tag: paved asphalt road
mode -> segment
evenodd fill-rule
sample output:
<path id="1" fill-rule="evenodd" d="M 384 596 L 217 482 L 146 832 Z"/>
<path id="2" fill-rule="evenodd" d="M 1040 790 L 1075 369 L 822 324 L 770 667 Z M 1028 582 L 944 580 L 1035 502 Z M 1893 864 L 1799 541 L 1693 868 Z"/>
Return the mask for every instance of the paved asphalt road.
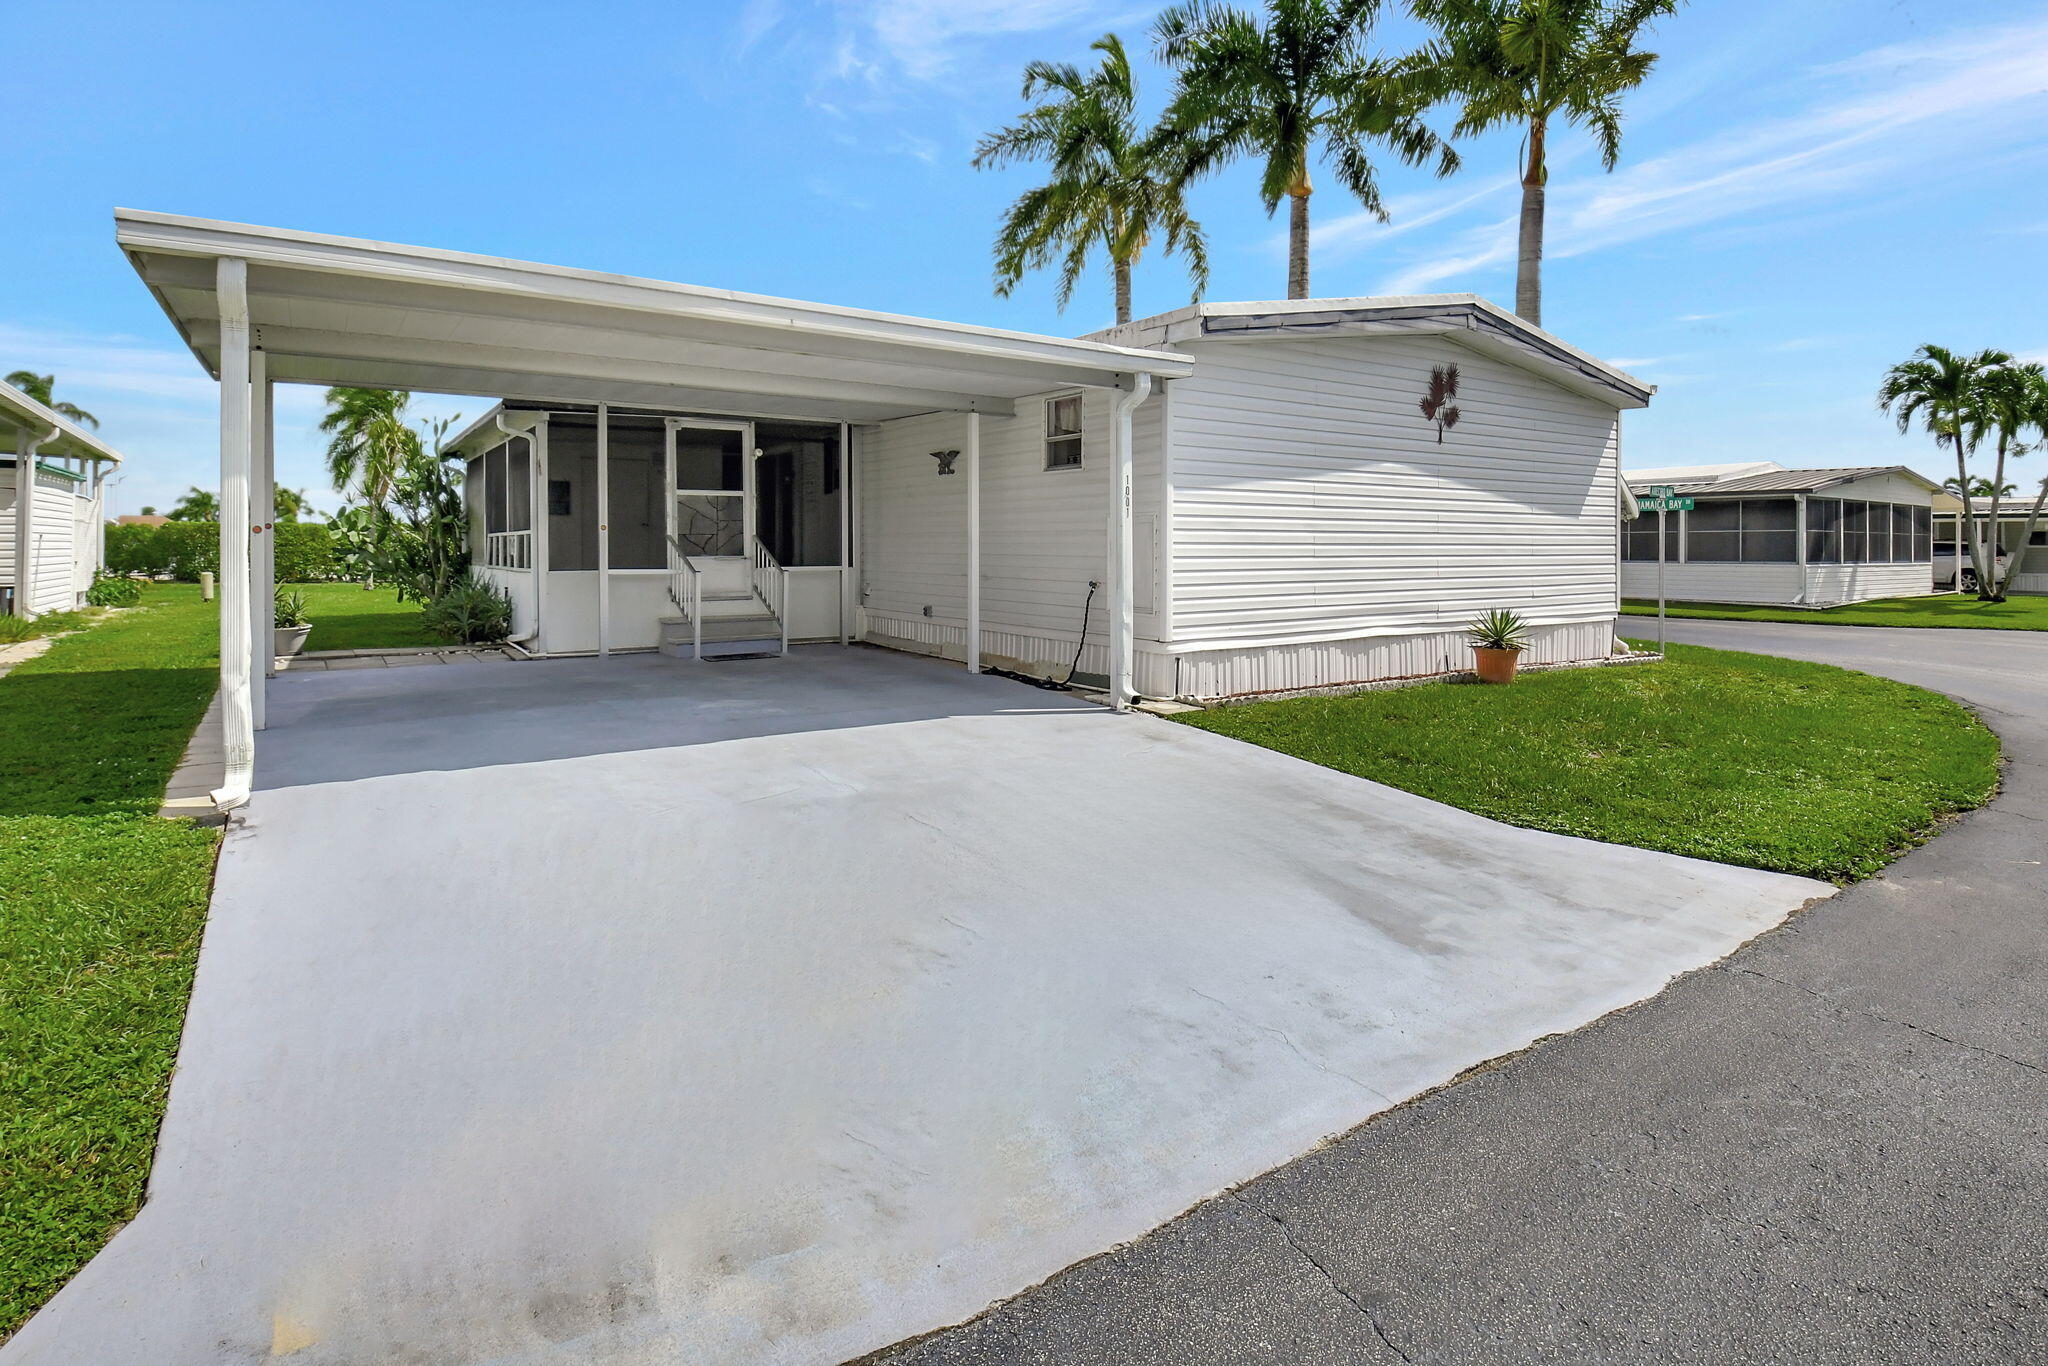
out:
<path id="1" fill-rule="evenodd" d="M 1891 868 L 1642 1005 L 1545 1044 L 1375 1121 L 1124 1248 L 1074 1268 L 973 1322 L 879 1355 L 890 1366 L 990 1366 L 1014 1363 L 1221 1366 L 1338 1363 L 1890 1363 L 1934 1366 L 2048 1361 L 2048 767 L 2048 634 L 1681 622 L 1674 640 L 1827 660 L 1933 687 L 1970 701 L 2002 735 L 2012 763 L 2001 798 Z"/>

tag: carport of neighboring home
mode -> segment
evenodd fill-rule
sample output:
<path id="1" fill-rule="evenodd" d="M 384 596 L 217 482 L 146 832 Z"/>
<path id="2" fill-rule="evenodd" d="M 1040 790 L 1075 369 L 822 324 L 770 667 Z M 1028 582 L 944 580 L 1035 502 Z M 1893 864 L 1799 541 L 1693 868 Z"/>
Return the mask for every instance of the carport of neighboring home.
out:
<path id="1" fill-rule="evenodd" d="M 671 520 L 678 506 L 717 531 L 724 497 L 755 499 L 752 453 L 743 443 L 684 466 L 707 469 L 714 488 L 675 484 L 677 426 L 751 433 L 760 419 L 847 427 L 924 414 L 948 415 L 935 468 L 965 476 L 966 663 L 980 667 L 979 486 L 982 417 L 1011 415 L 1021 397 L 1064 389 L 1107 396 L 1110 479 L 1092 527 L 1108 526 L 1106 674 L 1119 706 L 1132 695 L 1131 413 L 1157 380 L 1190 373 L 1188 357 L 447 251 L 119 209 L 116 239 L 221 391 L 221 524 L 252 531 L 222 538 L 222 708 L 229 777 L 218 798 L 225 808 L 247 800 L 256 732 L 265 725 L 271 563 L 267 522 L 249 514 L 269 505 L 273 478 L 270 390 L 279 382 L 400 388 L 514 400 L 545 418 L 551 406 L 592 424 L 593 476 L 578 505 L 594 537 L 594 652 L 611 653 L 615 612 L 659 617 L 662 593 L 641 580 L 651 570 L 673 603 L 695 602 L 704 590 L 679 587 L 699 572 Z M 610 409 L 649 410 L 667 431 L 668 484 L 651 508 L 669 549 L 615 568 L 609 544 L 651 515 L 647 498 L 608 487 Z M 541 545 L 503 546 L 504 568 L 538 564 L 537 587 L 555 578 L 543 516 L 534 533 Z M 750 523 L 735 555 L 721 544 L 713 557 L 770 573 L 766 595 L 788 597 L 781 565 L 761 564 Z M 554 491 L 542 438 L 526 457 L 545 501 Z"/>
<path id="2" fill-rule="evenodd" d="M 148 1203 L 138 1218 L 2 1350 L 0 1366 L 216 1362 L 825 1366 L 967 1317 L 1475 1064 L 1639 999 L 1833 889 L 1803 880 L 1507 827 L 1277 753 L 893 651 L 799 646 L 787 658 L 687 667 L 655 655 L 287 674 L 275 685 L 260 792 L 229 834 Z M 1303 1295 L 1332 1294 L 1304 1270 Z"/>

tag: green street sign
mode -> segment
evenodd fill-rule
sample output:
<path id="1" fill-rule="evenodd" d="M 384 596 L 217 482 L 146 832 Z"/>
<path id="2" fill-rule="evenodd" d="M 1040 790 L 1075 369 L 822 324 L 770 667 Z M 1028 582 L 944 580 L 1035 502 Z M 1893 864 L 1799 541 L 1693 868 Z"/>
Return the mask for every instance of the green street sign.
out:
<path id="1" fill-rule="evenodd" d="M 1659 512 L 1692 511 L 1695 506 L 1695 499 L 1691 497 L 1652 496 L 1638 499 L 1639 508 L 1644 512 Z"/>
<path id="2" fill-rule="evenodd" d="M 1646 493 L 1653 498 L 1670 498 L 1675 492 L 1675 486 L 1667 485 L 1657 485 L 1648 487 Z"/>

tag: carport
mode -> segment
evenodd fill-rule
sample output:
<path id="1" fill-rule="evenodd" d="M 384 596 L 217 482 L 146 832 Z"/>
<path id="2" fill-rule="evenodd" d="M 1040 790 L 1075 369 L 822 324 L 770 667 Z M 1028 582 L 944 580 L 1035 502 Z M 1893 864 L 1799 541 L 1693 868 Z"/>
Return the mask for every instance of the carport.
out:
<path id="1" fill-rule="evenodd" d="M 846 424 L 856 440 L 860 424 L 926 413 L 961 414 L 959 466 L 967 481 L 967 669 L 980 671 L 980 418 L 1011 415 L 1017 399 L 1063 386 L 1114 391 L 1108 582 L 1111 696 L 1120 708 L 1131 698 L 1133 620 L 1131 414 L 1157 381 L 1191 372 L 1183 356 L 419 247 L 130 210 L 116 210 L 117 241 L 208 373 L 220 381 L 220 522 L 249 532 L 223 535 L 221 684 L 228 778 L 216 798 L 223 809 L 246 802 L 252 781 L 254 732 L 264 726 L 267 634 L 275 573 L 268 516 L 274 475 L 273 387 L 279 383 L 380 387 L 596 407 L 600 425 L 612 405 L 746 419 L 796 419 Z M 608 615 L 610 582 L 600 526 L 599 621 Z M 848 562 L 845 593 L 859 568 Z"/>

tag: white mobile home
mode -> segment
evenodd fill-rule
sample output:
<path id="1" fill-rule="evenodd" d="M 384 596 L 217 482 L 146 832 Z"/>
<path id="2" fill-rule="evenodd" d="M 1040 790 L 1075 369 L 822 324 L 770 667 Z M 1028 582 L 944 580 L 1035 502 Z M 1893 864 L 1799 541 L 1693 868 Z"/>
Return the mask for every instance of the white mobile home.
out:
<path id="1" fill-rule="evenodd" d="M 1465 667 L 1462 625 L 1485 607 L 1512 606 L 1537 624 L 1531 662 L 1584 662 L 1613 652 L 1616 414 L 1647 399 L 1649 390 L 1468 295 L 1421 299 L 1201 305 L 1099 334 L 1090 340 L 1183 355 L 1192 363 L 1133 412 L 1132 598 L 1136 692 L 1163 697 L 1210 698 L 1442 673 Z M 980 418 L 977 488 L 959 475 L 965 415 L 937 411 L 871 423 L 834 423 L 725 413 L 507 400 L 470 427 L 450 447 L 468 459 L 474 564 L 513 598 L 518 629 L 536 654 L 665 647 L 679 654 L 751 652 L 790 641 L 853 640 L 966 659 L 969 496 L 979 497 L 981 660 L 1034 675 L 1099 681 L 1109 674 L 1106 577 L 1112 394 L 1075 389 L 1024 396 L 1006 416 Z M 1418 408 L 1435 369 L 1458 376 L 1457 420 L 1440 431 Z"/>
<path id="2" fill-rule="evenodd" d="M 1467 666 L 1462 624 L 1492 606 L 1520 610 L 1535 627 L 1531 663 L 1597 661 L 1615 650 L 1619 412 L 1647 404 L 1650 387 L 1471 295 L 1197 305 L 1075 341 L 438 250 L 120 210 L 117 237 L 202 364 L 223 379 L 223 524 L 239 525 L 267 480 L 269 391 L 273 383 L 350 384 L 481 395 L 501 401 L 454 443 L 468 462 L 477 568 L 512 592 L 524 647 L 539 655 L 662 649 L 692 655 L 786 640 L 861 641 L 1058 678 L 1101 678 L 1118 707 L 1139 695 L 1212 698 L 1439 674 Z M 232 789 L 242 702 L 260 725 L 261 673 L 235 604 L 267 593 L 260 545 L 223 543 L 224 687 Z"/>
<path id="3" fill-rule="evenodd" d="M 0 614 L 28 617 L 78 608 L 104 560 L 102 491 L 105 474 L 122 460 L 117 452 L 20 390 L 0 383 L 0 475 Z"/>
<path id="4" fill-rule="evenodd" d="M 1664 514 L 1663 593 L 1668 600 L 1823 608 L 1879 598 L 1933 593 L 1931 500 L 1937 485 L 1902 466 L 1791 470 L 1769 461 L 1736 464 L 1629 471 L 1628 486 L 1638 497 L 1660 486 L 1695 501 L 1693 511 Z M 1646 513 L 1625 526 L 1622 539 L 1622 587 L 1625 598 L 1653 599 L 1659 590 L 1658 514 Z"/>

